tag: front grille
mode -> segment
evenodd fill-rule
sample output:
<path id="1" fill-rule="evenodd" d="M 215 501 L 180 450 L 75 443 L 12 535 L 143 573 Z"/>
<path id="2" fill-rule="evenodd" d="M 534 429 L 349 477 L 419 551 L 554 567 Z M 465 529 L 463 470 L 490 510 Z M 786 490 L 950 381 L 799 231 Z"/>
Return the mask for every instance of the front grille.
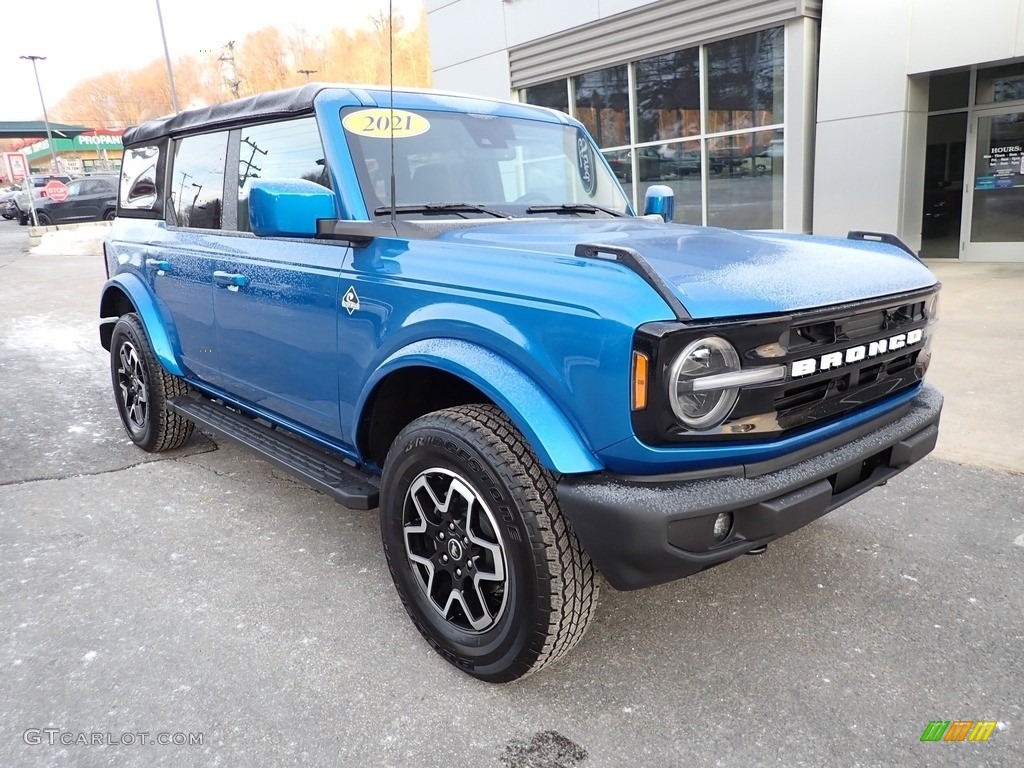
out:
<path id="1" fill-rule="evenodd" d="M 775 439 L 847 415 L 914 387 L 923 379 L 930 357 L 929 346 L 931 326 L 924 310 L 934 288 L 900 296 L 799 313 L 786 317 L 766 317 L 728 322 L 687 323 L 682 329 L 674 323 L 652 323 L 640 329 L 634 345 L 650 358 L 656 382 L 648 409 L 632 413 L 634 431 L 647 445 Z M 718 427 L 701 431 L 686 430 L 672 412 L 668 402 L 667 387 L 672 362 L 688 342 L 707 335 L 721 335 L 736 347 L 744 367 L 785 366 L 786 377 L 779 381 L 743 387 L 729 419 Z M 890 344 L 909 333 L 920 334 L 919 342 L 890 349 Z"/>
<path id="2" fill-rule="evenodd" d="M 801 360 L 820 360 L 825 356 L 836 353 L 843 355 L 852 348 L 865 347 L 870 351 L 872 342 L 887 341 L 920 328 L 924 338 L 913 346 L 874 354 L 852 363 L 847 363 L 805 376 L 793 376 L 788 372 L 785 380 L 762 388 L 756 395 L 739 404 L 724 431 L 733 431 L 751 415 L 773 412 L 775 416 L 774 432 L 783 434 L 828 419 L 840 417 L 913 386 L 923 378 L 927 362 L 927 331 L 924 298 L 862 309 L 850 308 L 833 317 L 797 317 L 789 328 L 788 355 L 783 359 L 790 373 L 793 362 Z"/>

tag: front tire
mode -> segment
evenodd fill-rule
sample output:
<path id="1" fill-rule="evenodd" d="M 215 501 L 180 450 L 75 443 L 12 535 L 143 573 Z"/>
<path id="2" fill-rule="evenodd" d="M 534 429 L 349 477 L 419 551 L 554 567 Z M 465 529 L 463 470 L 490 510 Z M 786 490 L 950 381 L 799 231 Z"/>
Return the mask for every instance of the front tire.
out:
<path id="1" fill-rule="evenodd" d="M 111 340 L 111 375 L 115 401 L 125 430 L 132 441 L 147 452 L 160 452 L 180 447 L 188 440 L 194 429 L 193 423 L 167 409 L 166 403 L 169 398 L 188 393 L 188 386 L 184 381 L 166 372 L 155 358 L 140 319 L 136 314 L 130 313 L 120 317 L 113 330 Z"/>
<path id="2" fill-rule="evenodd" d="M 512 681 L 556 661 L 579 642 L 590 622 L 599 596 L 594 567 L 558 506 L 551 474 L 540 465 L 516 427 L 494 406 L 474 405 L 447 409 L 426 415 L 406 427 L 393 443 L 384 466 L 380 512 L 384 549 L 391 575 L 407 612 L 423 636 L 446 660 L 474 677 L 491 682 Z"/>

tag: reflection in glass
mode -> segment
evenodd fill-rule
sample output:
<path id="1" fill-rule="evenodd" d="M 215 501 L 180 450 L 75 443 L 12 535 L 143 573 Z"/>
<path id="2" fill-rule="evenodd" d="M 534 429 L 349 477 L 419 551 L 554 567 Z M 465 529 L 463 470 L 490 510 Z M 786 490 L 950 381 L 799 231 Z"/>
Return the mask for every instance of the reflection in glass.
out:
<path id="1" fill-rule="evenodd" d="M 977 153 L 976 157 L 971 232 L 971 242 L 1024 242 L 1024 111 L 978 118 Z"/>
<path id="2" fill-rule="evenodd" d="M 923 203 L 922 240 L 930 240 L 952 237 L 958 245 L 959 239 L 967 131 L 967 111 L 928 116 L 925 164 L 925 183 Z M 956 256 L 956 245 L 937 247 L 935 243 L 922 244 L 922 255 L 933 257 L 941 255 Z"/>
<path id="3" fill-rule="evenodd" d="M 976 104 L 996 103 L 1024 99 L 1024 62 L 978 70 L 977 78 L 976 99 Z"/>
<path id="4" fill-rule="evenodd" d="M 295 120 L 244 127 L 241 133 L 238 174 L 238 230 L 250 231 L 248 199 L 252 179 L 305 179 L 330 189 L 331 183 L 324 158 L 324 152 L 315 119 L 309 117 Z"/>
<path id="5" fill-rule="evenodd" d="M 574 77 L 576 116 L 585 126 L 600 147 L 611 147 L 629 143 L 628 77 L 626 64 Z"/>
<path id="6" fill-rule="evenodd" d="M 639 152 L 648 151 L 659 158 L 659 176 L 655 179 L 642 177 L 638 192 L 638 207 L 642 210 L 647 189 L 654 184 L 668 185 L 675 193 L 675 211 L 673 222 L 701 225 L 702 218 L 701 205 L 701 158 L 699 141 L 688 141 L 643 148 Z"/>
<path id="7" fill-rule="evenodd" d="M 750 229 L 782 229 L 783 176 L 784 164 L 782 130 L 776 131 L 762 131 L 743 135 L 709 139 L 707 143 L 707 159 L 709 171 L 708 192 L 708 226 Z"/>
<path id="8" fill-rule="evenodd" d="M 172 203 L 178 225 L 188 227 L 217 229 L 221 227 L 227 132 L 187 137 L 176 143 L 171 186 Z"/>
<path id="9" fill-rule="evenodd" d="M 551 82 L 525 88 L 522 92 L 524 102 L 535 105 L 551 108 L 565 113 L 569 113 L 567 80 L 562 79 Z"/>
<path id="10" fill-rule="evenodd" d="M 157 208 L 158 192 L 156 180 L 156 166 L 160 150 L 154 146 L 130 148 L 125 150 L 121 170 L 121 193 L 120 204 L 122 208 L 137 210 L 152 209 Z"/>
<path id="11" fill-rule="evenodd" d="M 706 47 L 708 64 L 707 129 L 710 133 L 783 123 L 783 54 L 784 38 L 781 26 L 738 37 L 711 44 Z"/>
<path id="12" fill-rule="evenodd" d="M 647 142 L 698 135 L 700 131 L 699 49 L 691 48 L 638 61 L 635 66 L 635 74 L 637 101 L 638 142 Z"/>

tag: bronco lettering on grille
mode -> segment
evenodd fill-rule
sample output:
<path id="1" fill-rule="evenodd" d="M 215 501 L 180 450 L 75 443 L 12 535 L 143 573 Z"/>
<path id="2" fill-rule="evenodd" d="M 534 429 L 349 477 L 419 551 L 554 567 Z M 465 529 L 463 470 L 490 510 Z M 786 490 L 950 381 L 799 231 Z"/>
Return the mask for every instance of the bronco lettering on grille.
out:
<path id="1" fill-rule="evenodd" d="M 873 341 L 868 344 L 851 347 L 845 350 L 829 353 L 816 358 L 811 358 L 795 361 L 791 364 L 791 377 L 805 376 L 820 371 L 825 371 L 872 358 L 879 355 L 916 345 L 922 341 L 924 333 L 923 329 L 916 329 L 905 333 L 897 334 L 888 338 Z"/>

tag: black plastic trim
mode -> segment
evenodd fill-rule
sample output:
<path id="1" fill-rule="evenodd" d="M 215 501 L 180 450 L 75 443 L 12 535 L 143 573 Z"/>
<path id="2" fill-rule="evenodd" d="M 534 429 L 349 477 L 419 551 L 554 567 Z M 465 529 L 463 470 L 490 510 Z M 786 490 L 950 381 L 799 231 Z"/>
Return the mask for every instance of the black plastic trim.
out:
<path id="1" fill-rule="evenodd" d="M 682 481 L 672 475 L 645 478 L 644 482 L 608 473 L 561 476 L 556 489 L 559 502 L 588 555 L 613 587 L 627 591 L 682 578 L 727 561 L 793 531 L 884 482 L 927 455 L 935 446 L 943 401 L 940 392 L 926 384 L 901 415 L 890 414 L 888 422 L 869 432 L 831 447 L 824 442 L 813 455 L 768 473 L 743 477 L 723 477 L 711 472 L 703 478 Z M 715 542 L 710 534 L 715 515 L 730 511 L 734 518 L 732 533 L 723 543 Z"/>
<path id="2" fill-rule="evenodd" d="M 574 254 L 577 258 L 584 258 L 616 261 L 625 265 L 646 281 L 666 303 L 673 312 L 678 320 L 685 321 L 691 319 L 689 314 L 683 305 L 657 272 L 650 265 L 637 250 L 625 247 L 603 244 L 577 244 Z"/>
<path id="3" fill-rule="evenodd" d="M 919 260 L 918 254 L 911 249 L 907 244 L 898 237 L 890 233 L 882 233 L 867 231 L 861 231 L 855 230 L 848 232 L 847 239 L 862 241 L 868 241 L 879 242 L 895 246 Z"/>
<path id="4" fill-rule="evenodd" d="M 195 393 L 170 399 L 167 403 L 169 409 L 201 426 L 238 442 L 268 461 L 289 472 L 351 509 L 369 510 L 379 505 L 379 487 L 377 478 L 338 456 L 326 453 L 281 430 L 273 428 L 226 406 Z"/>

